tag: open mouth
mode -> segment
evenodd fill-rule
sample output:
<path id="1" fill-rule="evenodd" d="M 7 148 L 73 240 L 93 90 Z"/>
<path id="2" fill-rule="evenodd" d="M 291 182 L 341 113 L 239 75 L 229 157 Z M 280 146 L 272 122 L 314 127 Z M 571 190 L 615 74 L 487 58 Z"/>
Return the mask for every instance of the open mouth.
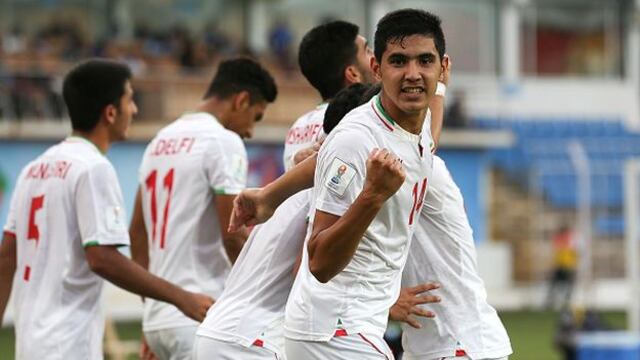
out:
<path id="1" fill-rule="evenodd" d="M 417 94 L 424 93 L 424 88 L 420 87 L 405 87 L 401 89 L 401 92 L 406 93 L 413 94 Z"/>

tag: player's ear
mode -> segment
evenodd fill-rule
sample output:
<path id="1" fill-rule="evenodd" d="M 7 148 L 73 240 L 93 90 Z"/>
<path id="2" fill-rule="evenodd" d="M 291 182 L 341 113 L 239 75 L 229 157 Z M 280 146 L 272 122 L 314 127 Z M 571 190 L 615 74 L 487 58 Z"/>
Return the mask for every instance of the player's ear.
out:
<path id="1" fill-rule="evenodd" d="M 234 95 L 232 102 L 233 101 L 232 105 L 234 110 L 239 111 L 243 111 L 250 107 L 250 95 L 248 91 L 241 91 Z"/>
<path id="2" fill-rule="evenodd" d="M 347 83 L 352 84 L 358 83 L 362 82 L 362 78 L 360 73 L 357 68 L 353 65 L 350 65 L 345 68 L 344 73 L 344 77 Z"/>
<path id="3" fill-rule="evenodd" d="M 102 116 L 108 123 L 108 124 L 112 124 L 115 123 L 115 119 L 117 115 L 117 108 L 114 104 L 109 104 L 103 109 Z"/>
<path id="4" fill-rule="evenodd" d="M 381 78 L 380 65 L 376 59 L 375 56 L 372 56 L 370 61 L 371 61 L 370 67 L 373 72 L 375 77 L 377 81 L 381 81 Z"/>

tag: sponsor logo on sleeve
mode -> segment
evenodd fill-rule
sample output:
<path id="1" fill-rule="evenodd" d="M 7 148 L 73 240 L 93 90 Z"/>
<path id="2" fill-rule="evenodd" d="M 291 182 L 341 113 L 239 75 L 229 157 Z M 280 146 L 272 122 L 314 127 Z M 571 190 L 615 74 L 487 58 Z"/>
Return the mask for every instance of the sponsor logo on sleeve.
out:
<path id="1" fill-rule="evenodd" d="M 231 160 L 231 169 L 230 173 L 233 178 L 240 183 L 245 184 L 247 180 L 247 173 L 248 167 L 246 158 L 242 156 L 237 154 L 233 154 Z"/>
<path id="2" fill-rule="evenodd" d="M 339 196 L 343 196 L 346 190 L 351 183 L 356 173 L 356 171 L 353 167 L 341 160 L 336 157 L 331 164 L 325 185 L 327 187 L 334 193 Z"/>
<path id="3" fill-rule="evenodd" d="M 123 209 L 119 206 L 109 206 L 106 210 L 106 226 L 109 231 L 113 231 L 126 230 L 126 224 L 125 217 Z"/>

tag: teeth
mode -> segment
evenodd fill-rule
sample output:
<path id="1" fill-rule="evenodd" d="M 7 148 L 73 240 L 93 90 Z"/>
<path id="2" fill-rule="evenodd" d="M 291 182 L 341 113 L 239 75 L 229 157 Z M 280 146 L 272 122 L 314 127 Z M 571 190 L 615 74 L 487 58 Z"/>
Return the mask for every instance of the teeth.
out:
<path id="1" fill-rule="evenodd" d="M 423 89 L 421 88 L 406 88 L 402 90 L 403 92 L 414 93 L 419 93 L 423 92 Z"/>

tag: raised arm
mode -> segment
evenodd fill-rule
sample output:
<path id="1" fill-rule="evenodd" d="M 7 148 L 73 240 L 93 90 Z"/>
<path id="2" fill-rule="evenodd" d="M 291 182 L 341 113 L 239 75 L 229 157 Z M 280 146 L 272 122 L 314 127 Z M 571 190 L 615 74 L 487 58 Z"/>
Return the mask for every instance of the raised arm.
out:
<path id="1" fill-rule="evenodd" d="M 431 100 L 429 104 L 429 108 L 431 113 L 431 131 L 434 142 L 434 149 L 437 148 L 442 130 L 443 126 L 445 95 L 444 93 L 440 94 L 437 93 Z M 451 68 L 451 61 L 448 55 L 444 55 L 442 63 L 443 69 L 439 82 L 443 83 L 443 84 L 448 87 Z"/>
<path id="2" fill-rule="evenodd" d="M 363 188 L 355 200 L 343 215 L 339 216 L 316 210 L 312 232 L 308 245 L 309 263 L 310 271 L 318 281 L 325 283 L 345 268 L 353 256 L 365 232 L 387 199 L 399 189 L 405 178 L 405 172 L 399 159 L 385 149 L 373 149 L 366 164 L 366 176 Z"/>
<path id="3" fill-rule="evenodd" d="M 243 224 L 248 226 L 261 223 L 269 219 L 275 210 L 282 202 L 295 193 L 313 186 L 313 181 L 317 158 L 317 152 L 297 165 L 274 181 L 263 188 L 259 189 L 247 189 L 242 191 L 236 198 L 234 202 L 234 207 L 229 224 L 229 232 L 237 231 Z"/>

